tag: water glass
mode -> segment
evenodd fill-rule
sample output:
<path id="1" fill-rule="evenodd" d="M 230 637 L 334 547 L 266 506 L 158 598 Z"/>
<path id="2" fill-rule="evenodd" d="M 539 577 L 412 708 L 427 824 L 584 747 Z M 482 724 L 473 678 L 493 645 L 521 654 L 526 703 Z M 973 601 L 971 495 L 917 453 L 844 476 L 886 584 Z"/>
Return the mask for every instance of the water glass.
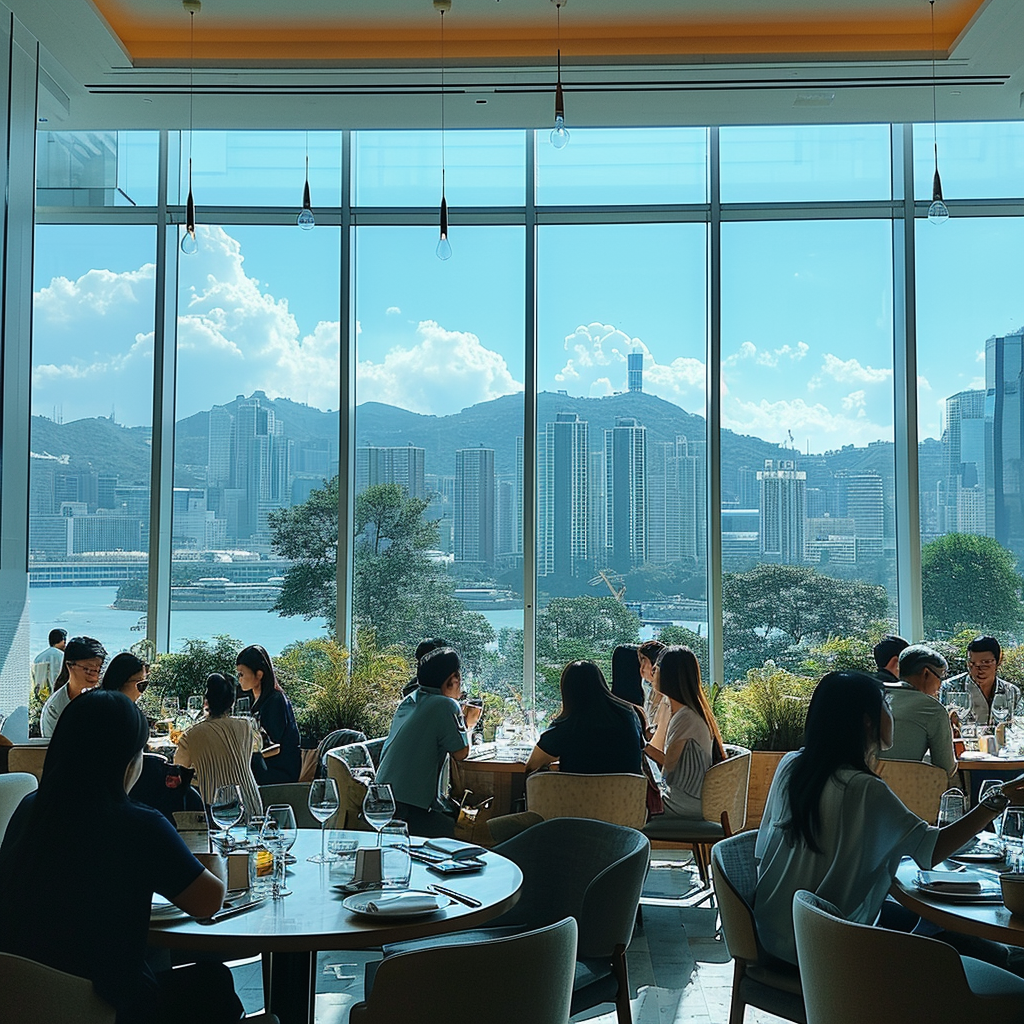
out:
<path id="1" fill-rule="evenodd" d="M 367 791 L 363 801 L 363 816 L 365 821 L 379 833 L 381 829 L 389 823 L 394 816 L 396 808 L 392 791 L 390 786 L 386 784 L 373 783 L 367 786 Z"/>
<path id="2" fill-rule="evenodd" d="M 1019 872 L 1024 868 L 1024 807 L 1016 806 L 1010 806 L 1003 813 L 999 834 L 1005 849 L 1005 860 L 1010 871 Z"/>
<path id="3" fill-rule="evenodd" d="M 321 824 L 321 850 L 319 854 L 310 856 L 308 860 L 315 863 L 327 863 L 335 858 L 325 850 L 326 830 L 326 821 L 336 813 L 340 804 L 336 783 L 332 778 L 314 780 L 311 785 L 308 797 L 308 808 L 310 812 Z"/>
<path id="4" fill-rule="evenodd" d="M 188 697 L 187 706 L 187 713 L 194 723 L 203 715 L 204 699 L 202 695 L 192 695 Z"/>
<path id="5" fill-rule="evenodd" d="M 237 824 L 242 820 L 244 813 L 244 804 L 241 789 L 238 785 L 228 785 L 217 788 L 210 806 L 210 815 L 215 824 L 221 827 L 222 833 L 218 839 L 223 845 L 227 846 L 230 840 L 230 828 Z"/>
<path id="6" fill-rule="evenodd" d="M 960 819 L 966 812 L 966 799 L 964 793 L 956 788 L 951 788 L 941 795 L 938 823 L 939 827 L 943 827 Z"/>
<path id="7" fill-rule="evenodd" d="M 264 825 L 261 835 L 261 843 L 274 854 L 273 896 L 275 900 L 292 894 L 285 886 L 285 856 L 297 839 L 297 828 L 293 810 L 289 804 L 270 805 L 266 812 L 267 820 Z"/>
<path id="8" fill-rule="evenodd" d="M 408 889 L 411 876 L 411 862 L 408 826 L 403 822 L 397 821 L 386 825 L 380 831 L 380 842 L 382 850 L 382 887 L 386 889 Z"/>

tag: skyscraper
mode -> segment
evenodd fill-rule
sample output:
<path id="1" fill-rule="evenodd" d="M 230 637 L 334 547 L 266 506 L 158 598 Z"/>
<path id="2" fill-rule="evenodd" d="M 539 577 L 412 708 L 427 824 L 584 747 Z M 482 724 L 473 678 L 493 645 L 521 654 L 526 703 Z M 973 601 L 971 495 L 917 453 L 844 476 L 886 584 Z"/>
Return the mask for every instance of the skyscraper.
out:
<path id="1" fill-rule="evenodd" d="M 586 562 L 588 554 L 588 424 L 573 413 L 558 413 L 554 421 L 546 424 L 543 450 L 541 502 L 543 531 L 539 552 L 540 574 L 576 575 Z"/>
<path id="2" fill-rule="evenodd" d="M 424 469 L 425 449 L 409 445 L 402 447 L 385 447 L 363 446 L 357 448 L 355 473 L 356 493 L 360 493 L 370 486 L 382 484 L 399 484 L 409 497 L 423 499 L 426 495 Z"/>
<path id="3" fill-rule="evenodd" d="M 986 532 L 1018 555 L 1024 552 L 1024 417 L 1024 327 L 1015 333 L 987 339 L 985 354 L 986 386 L 985 420 L 986 436 L 985 454 Z"/>
<path id="4" fill-rule="evenodd" d="M 765 461 L 764 470 L 757 473 L 760 489 L 759 505 L 760 519 L 760 552 L 763 559 L 786 564 L 803 562 L 806 519 L 806 473 L 796 470 L 793 460 L 779 460 L 777 468 L 771 459 Z"/>
<path id="5" fill-rule="evenodd" d="M 489 564 L 494 564 L 496 527 L 494 449 L 482 448 L 456 450 L 454 529 L 454 556 L 456 561 Z"/>
<path id="6" fill-rule="evenodd" d="M 627 354 L 628 388 L 628 392 L 643 392 L 643 352 L 632 352 Z"/>
<path id="7" fill-rule="evenodd" d="M 884 520 L 883 482 L 880 474 L 874 472 L 856 473 L 841 472 L 836 478 L 840 518 L 844 516 L 853 522 L 853 534 L 856 540 L 856 559 L 881 556 L 883 552 Z"/>
<path id="8" fill-rule="evenodd" d="M 958 532 L 984 535 L 995 527 L 987 522 L 985 494 L 986 440 L 985 417 L 986 392 L 982 390 L 960 391 L 946 399 L 946 422 L 942 437 L 944 479 L 940 494 L 945 503 L 939 507 L 942 518 L 938 525 L 940 532 Z"/>
<path id="9" fill-rule="evenodd" d="M 690 446 L 685 436 L 677 436 L 675 443 L 655 442 L 648 447 L 647 492 L 648 507 L 647 528 L 648 560 L 654 563 L 667 564 L 683 560 L 691 561 L 695 565 L 703 560 L 705 541 L 704 511 L 706 504 L 703 457 L 690 454 Z"/>
<path id="10" fill-rule="evenodd" d="M 611 567 L 621 573 L 643 564 L 647 555 L 646 518 L 646 429 L 633 418 L 617 417 L 614 428 L 605 431 L 606 487 L 606 535 Z"/>

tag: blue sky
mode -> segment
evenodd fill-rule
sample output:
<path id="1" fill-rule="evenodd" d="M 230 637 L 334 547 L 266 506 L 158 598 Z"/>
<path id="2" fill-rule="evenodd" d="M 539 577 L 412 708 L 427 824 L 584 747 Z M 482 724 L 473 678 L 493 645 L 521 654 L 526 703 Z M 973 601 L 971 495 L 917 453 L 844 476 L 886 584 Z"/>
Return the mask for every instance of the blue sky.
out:
<path id="1" fill-rule="evenodd" d="M 723 423 L 780 443 L 791 430 L 798 448 L 816 451 L 892 437 L 892 231 L 887 221 L 727 223 L 722 232 Z M 434 257 L 435 228 L 361 228 L 354 239 L 359 397 L 439 414 L 522 388 L 525 313 L 522 227 L 456 227 L 452 229 L 453 259 L 443 264 Z M 625 354 L 633 347 L 645 352 L 645 388 L 692 411 L 703 412 L 706 321 L 706 228 L 700 224 L 541 227 L 537 283 L 540 387 L 596 396 L 625 388 Z M 321 225 L 309 234 L 292 227 L 201 227 L 202 251 L 181 264 L 179 417 L 259 388 L 325 408 L 337 407 L 339 230 Z M 149 422 L 152 363 L 153 227 L 41 226 L 37 237 L 33 409 L 43 415 L 110 415 L 130 424 Z M 919 222 L 917 248 L 920 423 L 924 435 L 939 436 L 943 398 L 982 379 L 984 340 L 1024 323 L 1019 274 L 1024 224 L 1019 218 L 953 219 L 941 227 Z M 790 128 L 723 131 L 723 195 L 766 200 L 841 197 L 871 198 L 886 187 L 887 131 L 874 127 L 793 134 Z M 627 139 L 613 133 L 575 133 L 567 151 L 537 150 L 541 202 L 701 201 L 704 132 L 689 129 Z M 357 177 L 362 201 L 412 205 L 436 202 L 435 137 L 375 134 L 360 148 Z M 524 157 L 519 133 L 498 133 L 490 140 L 456 138 L 448 144 L 450 205 L 513 203 Z M 950 156 L 947 191 L 993 192 L 987 155 L 994 145 L 1012 170 L 1024 162 L 1024 133 L 1010 125 L 1006 133 L 950 136 L 971 155 Z M 267 194 L 279 203 L 293 163 L 304 155 L 304 133 L 290 133 L 277 155 Z M 310 176 L 325 195 L 337 169 L 320 165 Z M 228 179 L 236 153 L 223 145 L 217 168 Z M 210 174 L 201 185 L 223 202 L 225 188 Z M 259 146 L 250 138 L 239 161 L 259 162 Z M 314 139 L 310 152 L 328 161 L 330 140 Z M 260 198 L 251 168 L 242 192 Z M 914 170 L 927 182 L 928 160 Z"/>

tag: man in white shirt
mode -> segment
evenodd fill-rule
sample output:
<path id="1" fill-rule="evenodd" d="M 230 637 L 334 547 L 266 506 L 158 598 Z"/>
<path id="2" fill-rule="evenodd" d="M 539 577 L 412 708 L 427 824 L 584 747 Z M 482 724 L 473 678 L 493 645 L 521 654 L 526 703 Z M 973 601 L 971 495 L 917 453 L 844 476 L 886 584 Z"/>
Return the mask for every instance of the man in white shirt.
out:
<path id="1" fill-rule="evenodd" d="M 53 691 L 54 683 L 59 675 L 62 667 L 67 636 L 66 630 L 56 628 L 51 630 L 48 636 L 48 648 L 39 654 L 34 660 L 31 673 L 33 692 L 37 697 L 44 689 L 51 695 Z"/>
<path id="2" fill-rule="evenodd" d="M 82 693 L 98 686 L 100 675 L 106 656 L 106 651 L 97 639 L 89 637 L 76 637 L 66 642 L 64 654 L 64 665 L 67 670 L 67 681 L 53 692 L 43 707 L 40 717 L 40 730 L 43 737 L 50 739 L 61 714 L 70 703 Z"/>

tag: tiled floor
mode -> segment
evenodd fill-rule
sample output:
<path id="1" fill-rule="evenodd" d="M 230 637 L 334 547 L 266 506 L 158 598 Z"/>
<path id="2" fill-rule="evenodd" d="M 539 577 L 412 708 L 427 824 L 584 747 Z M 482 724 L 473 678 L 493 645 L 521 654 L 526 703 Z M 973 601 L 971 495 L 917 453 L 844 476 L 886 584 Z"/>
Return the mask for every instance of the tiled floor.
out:
<path id="1" fill-rule="evenodd" d="M 717 931 L 717 911 L 706 904 L 691 909 L 650 904 L 643 907 L 642 920 L 627 953 L 631 983 L 637 994 L 633 1001 L 633 1024 L 727 1024 L 733 971 L 728 952 Z M 380 954 L 370 951 L 361 954 L 348 951 L 320 954 L 316 1016 L 317 1024 L 346 1024 L 350 1005 L 363 997 L 363 965 Z M 654 863 L 644 894 L 665 897 L 688 892 L 695 874 L 687 863 L 665 859 Z M 235 967 L 236 987 L 249 1012 L 262 1008 L 262 990 L 259 963 Z M 609 1003 L 572 1018 L 594 1024 L 617 1024 L 613 1007 Z M 774 1024 L 780 1019 L 748 1007 L 745 1024 Z"/>

